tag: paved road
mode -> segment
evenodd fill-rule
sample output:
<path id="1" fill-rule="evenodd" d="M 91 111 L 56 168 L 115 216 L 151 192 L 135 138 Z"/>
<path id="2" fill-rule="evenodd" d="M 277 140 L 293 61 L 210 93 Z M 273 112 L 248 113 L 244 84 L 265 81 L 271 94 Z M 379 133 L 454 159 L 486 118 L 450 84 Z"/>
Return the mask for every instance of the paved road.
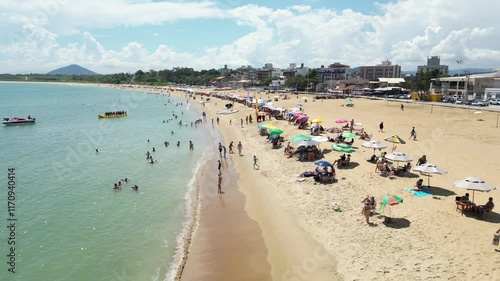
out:
<path id="1" fill-rule="evenodd" d="M 407 99 L 388 99 L 390 98 L 386 99 L 391 102 L 404 103 L 414 103 L 419 104 L 423 103 L 425 105 L 431 105 L 445 107 L 449 107 L 460 108 L 478 111 L 483 111 L 496 112 L 500 113 L 500 105 L 491 105 L 483 107 L 479 106 L 464 105 L 458 104 L 447 103 L 439 102 L 424 102 Z M 381 98 L 363 97 L 365 98 L 383 100 L 385 100 L 385 98 Z"/>

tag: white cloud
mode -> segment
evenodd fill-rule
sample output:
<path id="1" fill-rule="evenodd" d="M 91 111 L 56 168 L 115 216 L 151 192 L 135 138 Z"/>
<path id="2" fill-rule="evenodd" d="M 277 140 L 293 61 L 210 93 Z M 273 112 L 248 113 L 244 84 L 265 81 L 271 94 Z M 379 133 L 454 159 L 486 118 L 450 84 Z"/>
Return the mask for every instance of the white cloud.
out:
<path id="1" fill-rule="evenodd" d="M 417 0 L 402 0 L 385 4 L 376 4 L 380 12 L 375 14 L 364 14 L 350 10 L 339 11 L 322 8 L 313 8 L 315 4 L 276 9 L 254 5 L 237 6 L 240 1 L 229 1 L 217 3 L 208 1 L 194 2 L 179 1 L 163 2 L 121 0 L 70 2 L 66 0 L 24 1 L 22 6 L 13 0 L 2 0 L 0 4 L 0 32 L 7 35 L 0 38 L 0 58 L 3 62 L 2 72 L 47 71 L 66 63 L 81 63 L 101 73 L 153 68 L 158 69 L 179 66 L 187 66 L 199 69 L 220 67 L 225 64 L 231 67 L 249 64 L 260 66 L 266 62 L 272 62 L 278 66 L 285 67 L 291 62 L 304 63 L 309 66 L 327 65 L 337 61 L 353 66 L 379 63 L 386 59 L 403 66 L 404 70 L 414 70 L 418 64 L 424 64 L 426 56 L 439 55 L 444 63 L 454 68 L 456 58 L 464 61 L 463 67 L 487 67 L 494 68 L 500 66 L 500 32 L 496 13 L 500 8 L 499 1 L 478 0 L 473 3 L 467 0 L 437 0 L 424 2 Z M 233 21 L 235 25 L 250 26 L 253 30 L 230 43 L 209 48 L 202 45 L 197 53 L 188 53 L 161 43 L 152 50 L 145 47 L 142 41 L 137 39 L 117 49 L 109 49 L 91 34 L 91 29 L 108 30 L 111 37 L 115 27 L 161 25 L 169 29 L 169 23 L 177 21 L 191 21 L 197 19 L 224 19 Z M 63 39 L 72 34 L 81 34 L 82 39 L 62 46 Z"/>

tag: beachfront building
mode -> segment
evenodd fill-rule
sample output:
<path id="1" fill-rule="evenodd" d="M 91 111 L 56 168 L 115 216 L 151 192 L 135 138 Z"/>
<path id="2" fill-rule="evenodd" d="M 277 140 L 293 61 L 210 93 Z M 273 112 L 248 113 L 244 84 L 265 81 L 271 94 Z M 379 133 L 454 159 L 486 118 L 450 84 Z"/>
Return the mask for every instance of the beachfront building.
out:
<path id="1" fill-rule="evenodd" d="M 243 75 L 242 79 L 252 81 L 251 83 L 255 82 L 257 79 L 256 73 L 256 69 L 251 66 L 252 65 L 248 65 L 246 66 L 244 65 L 240 67 L 235 70 L 237 71 Z"/>
<path id="2" fill-rule="evenodd" d="M 218 70 L 221 75 L 225 75 L 225 74 L 230 72 L 232 70 L 228 68 L 227 65 L 224 65 L 224 68 L 221 68 Z"/>
<path id="3" fill-rule="evenodd" d="M 486 88 L 485 91 L 485 96 L 486 98 L 495 99 L 499 100 L 500 98 L 500 87 L 498 88 Z M 499 82 L 500 84 L 500 81 Z"/>
<path id="4" fill-rule="evenodd" d="M 430 56 L 432 57 L 427 57 L 427 65 L 419 65 L 417 68 L 417 75 L 422 72 L 433 71 L 431 70 L 438 69 L 440 73 L 444 74 L 448 74 L 448 65 L 441 65 L 440 62 L 440 57 L 438 56 Z"/>
<path id="5" fill-rule="evenodd" d="M 356 91 L 358 90 L 368 89 L 369 91 L 369 80 L 363 79 L 352 79 L 350 80 L 337 80 L 336 89 L 343 91 L 344 94 L 353 94 L 355 90 Z"/>
<path id="6" fill-rule="evenodd" d="M 380 64 L 373 66 L 361 66 L 360 69 L 359 75 L 361 79 L 371 80 L 375 80 L 379 78 L 397 78 L 401 77 L 401 65 L 392 65 L 391 61 L 386 60 Z"/>
<path id="7" fill-rule="evenodd" d="M 467 100 L 473 98 L 487 98 L 486 88 L 500 88 L 500 70 L 497 71 L 489 73 L 467 75 L 456 77 L 444 77 L 432 79 L 432 82 L 430 86 L 430 93 L 441 94 L 445 96 L 450 95 Z"/>
<path id="8" fill-rule="evenodd" d="M 317 70 L 321 78 L 320 83 L 326 84 L 331 86 L 335 83 L 336 84 L 337 83 L 333 81 L 340 80 L 348 80 L 351 78 L 352 72 L 351 68 L 347 65 L 342 64 L 338 62 L 333 63 L 327 67 L 323 67 L 325 66 L 323 65 L 319 68 Z"/>

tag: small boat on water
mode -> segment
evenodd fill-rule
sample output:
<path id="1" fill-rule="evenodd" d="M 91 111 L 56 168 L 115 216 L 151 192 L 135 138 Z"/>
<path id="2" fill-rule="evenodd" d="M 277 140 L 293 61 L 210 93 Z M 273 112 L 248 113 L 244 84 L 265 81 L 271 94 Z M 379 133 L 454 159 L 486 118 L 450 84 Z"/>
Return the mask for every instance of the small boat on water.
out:
<path id="1" fill-rule="evenodd" d="M 37 119 L 30 117 L 32 116 L 28 116 L 26 119 L 22 118 L 15 117 L 9 118 L 3 118 L 3 119 L 2 123 L 5 125 L 17 125 L 34 124 L 36 120 Z"/>
<path id="2" fill-rule="evenodd" d="M 128 115 L 127 111 L 119 111 L 115 112 L 107 112 L 102 114 L 98 114 L 98 118 L 113 118 L 124 117 L 128 116 Z"/>

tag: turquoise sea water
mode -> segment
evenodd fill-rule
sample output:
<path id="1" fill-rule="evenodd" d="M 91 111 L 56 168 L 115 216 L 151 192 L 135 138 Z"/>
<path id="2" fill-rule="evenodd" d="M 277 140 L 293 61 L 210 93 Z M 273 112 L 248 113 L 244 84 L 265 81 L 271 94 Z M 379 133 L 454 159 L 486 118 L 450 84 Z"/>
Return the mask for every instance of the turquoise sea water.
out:
<path id="1" fill-rule="evenodd" d="M 204 124 L 191 127 L 190 122 L 200 118 L 201 114 L 181 99 L 144 93 L 88 86 L 0 83 L 0 117 L 36 117 L 36 125 L 0 126 L 0 181 L 0 226 L 0 280 L 121 280 L 168 280 L 178 237 L 186 218 L 185 206 L 187 193 L 195 171 L 207 157 L 215 140 L 211 135 L 212 130 Z M 15 231 L 16 273 L 7 272 L 9 247 L 7 239 L 11 232 L 7 229 L 7 168 L 15 168 L 15 209 L 16 227 Z M 98 119 L 97 114 L 114 110 L 128 110 L 129 117 L 109 119 Z M 113 184 L 126 177 L 132 179 L 117 192 L 112 190 Z M 157 163 L 149 164 L 144 153 L 156 149 L 152 154 Z M 196 149 L 189 151 L 188 140 L 193 140 Z M 167 123 L 161 121 L 173 118 L 173 114 L 178 115 L 178 119 Z M 140 187 L 138 193 L 130 189 L 135 183 Z M 180 126 L 174 122 L 181 120 L 189 126 Z M 164 140 L 171 143 L 167 149 L 163 144 Z"/>

